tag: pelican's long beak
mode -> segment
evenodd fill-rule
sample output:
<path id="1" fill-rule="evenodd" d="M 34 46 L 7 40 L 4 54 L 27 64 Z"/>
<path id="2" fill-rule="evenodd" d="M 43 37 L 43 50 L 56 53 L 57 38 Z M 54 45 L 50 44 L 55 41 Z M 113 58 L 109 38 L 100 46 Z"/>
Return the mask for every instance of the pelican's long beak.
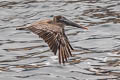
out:
<path id="1" fill-rule="evenodd" d="M 88 29 L 87 30 L 89 29 L 86 27 L 84 27 L 76 23 L 71 21 L 64 17 L 63 17 L 59 20 L 62 22 L 67 25 L 76 27 L 84 29 Z"/>

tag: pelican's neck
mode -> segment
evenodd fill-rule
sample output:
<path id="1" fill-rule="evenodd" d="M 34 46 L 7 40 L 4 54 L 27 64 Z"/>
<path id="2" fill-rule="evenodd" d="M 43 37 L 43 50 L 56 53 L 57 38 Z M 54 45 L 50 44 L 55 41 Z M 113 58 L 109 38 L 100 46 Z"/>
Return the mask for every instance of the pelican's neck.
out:
<path id="1" fill-rule="evenodd" d="M 57 23 L 57 20 L 55 16 L 53 19 L 53 24 Z"/>

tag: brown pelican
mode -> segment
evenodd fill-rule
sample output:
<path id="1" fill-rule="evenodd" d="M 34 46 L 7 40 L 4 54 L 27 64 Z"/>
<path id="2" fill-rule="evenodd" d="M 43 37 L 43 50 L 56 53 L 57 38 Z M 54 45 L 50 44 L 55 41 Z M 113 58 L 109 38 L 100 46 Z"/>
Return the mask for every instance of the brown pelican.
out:
<path id="1" fill-rule="evenodd" d="M 38 35 L 39 37 L 43 38 L 43 39 L 48 45 L 54 54 L 56 55 L 57 51 L 58 53 L 59 63 L 63 63 L 67 62 L 67 60 L 71 55 L 72 57 L 71 50 L 73 50 L 72 46 L 71 46 L 67 37 L 64 31 L 65 24 L 67 26 L 72 26 L 84 29 L 88 29 L 87 27 L 83 27 L 78 24 L 77 24 L 74 22 L 73 22 L 62 16 L 55 16 L 54 15 L 53 20 L 47 19 L 49 20 L 42 20 L 31 24 L 31 25 L 24 27 L 20 27 L 16 29 L 19 30 L 27 29 Z"/>

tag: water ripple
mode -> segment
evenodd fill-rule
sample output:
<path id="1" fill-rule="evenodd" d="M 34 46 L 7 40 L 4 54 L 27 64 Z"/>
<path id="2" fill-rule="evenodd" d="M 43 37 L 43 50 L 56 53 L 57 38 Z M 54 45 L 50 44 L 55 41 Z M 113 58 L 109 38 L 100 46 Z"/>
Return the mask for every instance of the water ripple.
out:
<path id="1" fill-rule="evenodd" d="M 119 10 L 120 5 L 120 1 L 118 0 L 76 0 L 72 1 L 68 0 L 60 0 L 56 1 L 50 0 L 1 0 L 0 3 L 0 11 L 1 9 L 0 16 L 0 53 L 1 51 L 0 58 L 0 80 L 7 80 L 5 79 L 18 80 L 24 79 L 27 80 L 34 80 L 32 79 L 39 80 L 75 80 L 116 80 L 120 79 L 120 67 L 119 69 L 120 63 L 120 27 L 119 29 L 120 23 L 120 8 Z M 70 42 L 75 49 L 76 50 L 72 51 L 73 57 L 69 58 L 69 59 L 68 63 L 59 65 L 57 55 L 55 57 L 53 54 L 49 49 L 47 45 L 42 39 L 28 31 L 18 31 L 17 32 L 16 27 L 25 26 L 26 24 L 30 24 L 35 21 L 37 21 L 41 19 L 51 18 L 55 15 L 62 15 L 81 25 L 86 26 L 90 29 L 86 31 L 76 28 L 71 27 L 67 27 L 66 26 L 65 31 L 70 41 Z"/>

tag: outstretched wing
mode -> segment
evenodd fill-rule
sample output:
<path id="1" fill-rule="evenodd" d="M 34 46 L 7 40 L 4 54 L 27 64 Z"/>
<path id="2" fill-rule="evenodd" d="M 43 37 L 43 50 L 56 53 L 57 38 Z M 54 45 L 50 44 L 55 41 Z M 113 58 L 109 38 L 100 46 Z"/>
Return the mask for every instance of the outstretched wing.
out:
<path id="1" fill-rule="evenodd" d="M 55 25 L 57 26 L 53 25 L 54 26 L 46 24 L 42 24 L 40 25 L 32 25 L 27 28 L 32 31 L 34 33 L 38 35 L 39 35 L 39 37 L 43 38 L 43 39 L 48 45 L 54 54 L 56 55 L 56 54 L 58 50 L 58 53 L 59 63 L 63 63 L 67 62 L 68 57 L 71 56 L 72 56 L 71 51 L 71 49 L 73 49 L 70 44 L 68 40 L 68 39 L 64 33 L 63 29 L 59 28 L 59 26 Z"/>

